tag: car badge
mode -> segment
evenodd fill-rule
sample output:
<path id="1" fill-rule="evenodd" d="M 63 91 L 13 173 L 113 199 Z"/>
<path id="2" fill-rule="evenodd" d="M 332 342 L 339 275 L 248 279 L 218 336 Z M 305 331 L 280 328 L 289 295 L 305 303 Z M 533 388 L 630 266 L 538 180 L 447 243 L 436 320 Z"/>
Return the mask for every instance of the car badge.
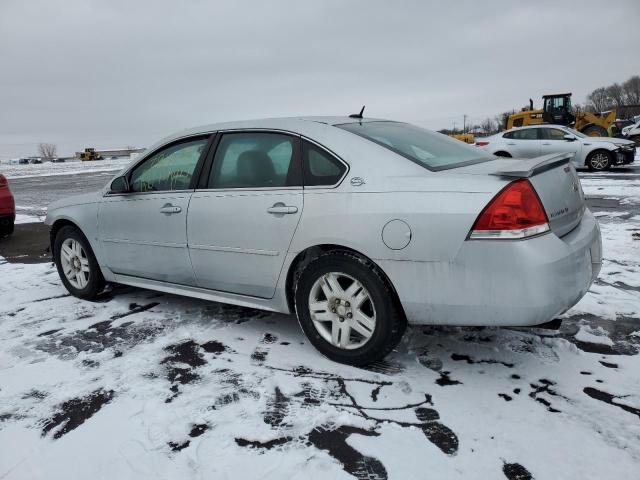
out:
<path id="1" fill-rule="evenodd" d="M 352 177 L 350 180 L 350 184 L 353 186 L 361 186 L 365 184 L 366 183 L 364 179 L 361 177 Z"/>

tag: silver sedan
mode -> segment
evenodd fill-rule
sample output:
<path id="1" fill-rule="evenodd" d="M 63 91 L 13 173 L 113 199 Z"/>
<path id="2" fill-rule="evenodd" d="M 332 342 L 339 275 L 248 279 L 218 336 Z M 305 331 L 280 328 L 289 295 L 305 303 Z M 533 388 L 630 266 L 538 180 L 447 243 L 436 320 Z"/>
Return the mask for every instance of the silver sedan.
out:
<path id="1" fill-rule="evenodd" d="M 543 324 L 573 306 L 587 291 L 600 269 L 601 243 L 597 222 L 586 207 L 579 181 L 568 155 L 549 155 L 527 160 L 499 160 L 480 149 L 406 123 L 345 117 L 313 117 L 223 123 L 181 132 L 152 146 L 101 191 L 65 199 L 49 206 L 46 222 L 51 228 L 52 250 L 62 282 L 72 294 L 88 300 L 99 296 L 107 281 L 227 303 L 297 315 L 302 329 L 319 352 L 336 361 L 360 365 L 381 359 L 399 343 L 407 324 L 486 325 L 522 326 Z"/>

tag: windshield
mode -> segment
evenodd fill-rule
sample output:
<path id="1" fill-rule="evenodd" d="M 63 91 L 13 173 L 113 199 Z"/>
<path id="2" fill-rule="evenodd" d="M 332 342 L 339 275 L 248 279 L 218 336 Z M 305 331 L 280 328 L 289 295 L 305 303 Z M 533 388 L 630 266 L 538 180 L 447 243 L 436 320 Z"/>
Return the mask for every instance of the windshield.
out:
<path id="1" fill-rule="evenodd" d="M 335 126 L 358 135 L 378 144 L 430 170 L 443 170 L 486 161 L 494 159 L 484 151 L 471 146 L 442 134 L 423 129 L 409 124 L 389 121 L 373 121 L 369 122 L 341 124 Z"/>
<path id="2" fill-rule="evenodd" d="M 577 137 L 582 138 L 589 138 L 588 136 L 578 131 L 568 127 L 565 127 L 564 129 L 565 131 L 574 135 Z"/>

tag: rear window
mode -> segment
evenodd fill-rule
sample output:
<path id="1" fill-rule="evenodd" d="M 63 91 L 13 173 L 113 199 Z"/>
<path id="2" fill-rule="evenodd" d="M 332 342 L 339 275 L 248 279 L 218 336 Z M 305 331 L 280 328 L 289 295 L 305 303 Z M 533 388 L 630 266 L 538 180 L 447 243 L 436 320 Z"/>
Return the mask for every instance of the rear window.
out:
<path id="1" fill-rule="evenodd" d="M 476 148 L 442 134 L 423 129 L 409 124 L 389 121 L 374 121 L 370 122 L 340 124 L 335 126 L 365 138 L 378 144 L 430 170 L 443 170 L 491 160 L 494 158 L 481 149 Z"/>

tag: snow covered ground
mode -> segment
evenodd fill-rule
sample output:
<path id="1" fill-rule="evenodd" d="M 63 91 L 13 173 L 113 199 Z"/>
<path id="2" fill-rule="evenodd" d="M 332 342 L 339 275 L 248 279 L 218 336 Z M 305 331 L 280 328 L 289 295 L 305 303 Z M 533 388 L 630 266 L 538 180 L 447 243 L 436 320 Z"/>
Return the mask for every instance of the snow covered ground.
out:
<path id="1" fill-rule="evenodd" d="M 398 349 L 384 361 L 365 370 L 336 364 L 320 356 L 305 339 L 293 317 L 122 287 L 105 294 L 99 302 L 86 302 L 67 295 L 52 264 L 0 264 L 0 370 L 0 479 L 70 479 L 74 478 L 145 479 L 231 478 L 236 479 L 325 479 L 329 478 L 390 479 L 530 479 L 637 479 L 640 466 L 640 241 L 632 238 L 640 229 L 638 181 L 585 175 L 583 182 L 585 193 L 611 201 L 617 210 L 600 212 L 605 258 L 600 278 L 583 300 L 566 314 L 561 331 L 488 328 L 410 328 Z"/>
<path id="2" fill-rule="evenodd" d="M 4 164 L 0 165 L 0 172 L 10 179 L 15 178 L 23 178 L 58 175 L 66 175 L 89 172 L 110 171 L 117 171 L 121 170 L 128 165 L 131 160 L 128 156 L 114 159 L 108 159 L 96 161 L 89 161 L 69 160 L 63 163 L 57 163 L 45 162 L 41 164 L 29 164 L 25 165 L 13 164 Z"/>

